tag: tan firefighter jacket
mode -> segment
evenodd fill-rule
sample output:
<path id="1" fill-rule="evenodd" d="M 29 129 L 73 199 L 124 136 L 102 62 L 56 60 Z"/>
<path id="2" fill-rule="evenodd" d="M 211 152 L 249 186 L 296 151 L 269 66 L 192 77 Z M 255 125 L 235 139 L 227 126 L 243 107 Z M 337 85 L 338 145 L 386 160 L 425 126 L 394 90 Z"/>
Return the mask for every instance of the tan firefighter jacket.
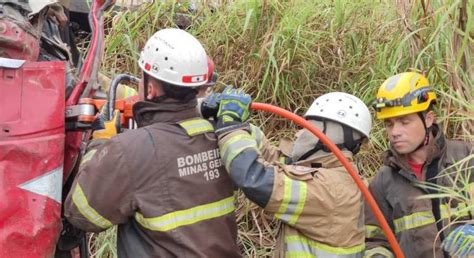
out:
<path id="1" fill-rule="evenodd" d="M 234 186 L 220 159 L 217 143 L 217 138 L 213 132 L 213 126 L 206 120 L 199 118 L 195 108 L 196 100 L 186 104 L 157 104 L 149 102 L 139 102 L 134 107 L 134 116 L 140 128 L 120 134 L 98 147 L 89 150 L 82 160 L 79 173 L 65 204 L 65 216 L 75 226 L 86 231 L 102 231 L 114 225 L 118 225 L 118 257 L 241 257 L 237 244 L 237 230 L 234 212 Z"/>
<path id="2" fill-rule="evenodd" d="M 238 187 L 242 189 L 248 198 L 283 222 L 284 226 L 276 250 L 275 257 L 361 257 L 364 249 L 363 203 L 361 194 L 353 180 L 333 155 L 329 155 L 320 159 L 307 161 L 302 165 L 288 165 L 278 162 L 273 162 L 282 154 L 279 150 L 271 146 L 261 131 L 254 126 L 250 126 L 251 135 L 245 130 L 238 130 L 226 135 L 219 140 L 221 156 L 232 178 Z M 311 163 L 320 167 L 311 169 Z M 349 158 L 351 153 L 345 153 Z"/>
<path id="3" fill-rule="evenodd" d="M 449 233 L 449 229 L 439 235 L 440 229 L 447 225 L 448 219 L 470 216 L 469 211 L 465 203 L 456 200 L 442 199 L 419 199 L 424 195 L 436 193 L 433 189 L 424 187 L 412 171 L 404 158 L 389 150 L 386 154 L 383 166 L 370 184 L 369 189 L 395 234 L 402 250 L 407 258 L 415 257 L 417 258 L 450 257 L 442 251 L 440 246 L 442 239 Z M 473 142 L 447 141 L 437 125 L 433 125 L 433 131 L 435 138 L 430 142 L 429 151 L 429 159 L 423 167 L 422 173 L 423 181 L 427 181 L 437 185 L 451 187 L 455 179 L 472 182 L 474 159 L 468 157 L 473 154 Z M 385 236 L 382 231 L 371 210 L 366 206 L 366 238 L 367 243 L 366 257 L 394 257 Z M 453 166 L 456 162 L 467 158 L 465 162 Z M 468 174 L 468 167 L 470 167 L 471 179 Z"/>

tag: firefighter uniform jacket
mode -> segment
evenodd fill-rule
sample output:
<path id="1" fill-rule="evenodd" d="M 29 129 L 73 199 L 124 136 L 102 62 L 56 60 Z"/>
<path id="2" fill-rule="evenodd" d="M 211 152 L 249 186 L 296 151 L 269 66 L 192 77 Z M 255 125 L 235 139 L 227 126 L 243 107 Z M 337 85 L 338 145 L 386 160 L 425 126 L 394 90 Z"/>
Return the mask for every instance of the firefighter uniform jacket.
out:
<path id="1" fill-rule="evenodd" d="M 195 109 L 196 100 L 185 104 L 174 104 L 139 102 L 134 107 L 134 116 L 140 128 L 117 135 L 99 147 L 90 149 L 83 158 L 78 176 L 65 203 L 65 216 L 75 226 L 86 231 L 100 232 L 118 223 L 118 257 L 241 257 L 237 244 L 237 229 L 234 211 L 234 186 L 221 161 L 213 126 L 206 120 L 200 118 Z"/>
<path id="2" fill-rule="evenodd" d="M 251 135 L 245 130 L 238 130 L 228 134 L 219 139 L 219 144 L 222 159 L 233 180 L 249 199 L 282 221 L 284 225 L 276 248 L 275 257 L 361 257 L 364 249 L 364 236 L 363 203 L 362 196 L 355 183 L 336 158 L 332 155 L 308 161 L 310 163 L 318 163 L 320 168 L 311 168 L 311 166 L 285 165 L 279 162 L 270 163 L 266 161 L 275 161 L 281 153 L 276 148 L 271 146 L 261 131 L 254 126 L 250 126 Z M 345 153 L 349 158 L 351 153 Z"/>
<path id="3" fill-rule="evenodd" d="M 437 194 L 436 188 L 428 187 L 418 180 L 405 159 L 390 149 L 385 155 L 383 166 L 369 185 L 369 189 L 395 234 L 405 257 L 429 258 L 436 257 L 450 257 L 442 251 L 440 244 L 443 237 L 447 236 L 449 229 L 439 234 L 450 218 L 469 216 L 469 211 L 465 203 L 458 200 L 419 198 L 428 194 Z M 468 157 L 473 154 L 473 146 L 472 142 L 447 141 L 437 125 L 433 125 L 434 139 L 430 141 L 428 159 L 422 170 L 422 180 L 443 187 L 452 187 L 454 182 L 472 182 L 472 178 L 474 163 L 474 159 Z M 387 241 L 372 212 L 366 206 L 366 234 L 367 248 L 365 256 L 370 257 L 394 257 Z M 455 165 L 456 161 L 466 160 Z"/>

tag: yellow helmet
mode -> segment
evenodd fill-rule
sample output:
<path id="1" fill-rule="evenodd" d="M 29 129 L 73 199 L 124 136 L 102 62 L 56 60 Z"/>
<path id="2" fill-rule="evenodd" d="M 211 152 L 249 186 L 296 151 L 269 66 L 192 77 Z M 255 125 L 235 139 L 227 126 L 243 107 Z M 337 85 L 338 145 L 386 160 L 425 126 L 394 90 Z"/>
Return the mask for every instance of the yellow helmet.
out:
<path id="1" fill-rule="evenodd" d="M 420 74 L 415 72 L 406 72 L 395 75 L 389 78 L 382 84 L 377 93 L 376 99 L 373 105 L 376 111 L 376 115 L 377 119 L 385 119 L 425 111 L 429 108 L 432 102 L 436 100 L 436 96 L 429 84 L 427 78 Z"/>

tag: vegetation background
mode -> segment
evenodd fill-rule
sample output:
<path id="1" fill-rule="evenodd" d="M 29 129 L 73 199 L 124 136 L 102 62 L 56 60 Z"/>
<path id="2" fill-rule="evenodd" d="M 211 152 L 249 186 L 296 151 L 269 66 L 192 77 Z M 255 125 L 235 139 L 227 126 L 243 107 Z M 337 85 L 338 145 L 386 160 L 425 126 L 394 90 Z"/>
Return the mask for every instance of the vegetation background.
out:
<path id="1" fill-rule="evenodd" d="M 418 71 L 427 76 L 438 96 L 438 121 L 449 138 L 464 140 L 474 140 L 474 1 L 468 0 L 284 0 L 244 0 L 224 1 L 201 1 L 195 4 L 157 1 L 131 9 L 117 10 L 109 14 L 105 53 L 102 71 L 110 76 L 121 73 L 140 74 L 137 62 L 140 50 L 148 38 L 159 29 L 178 26 L 186 29 L 199 39 L 215 62 L 219 74 L 218 89 L 227 84 L 245 88 L 253 97 L 255 101 L 273 104 L 302 115 L 315 98 L 324 93 L 335 91 L 344 91 L 358 96 L 369 105 L 374 99 L 377 89 L 385 79 L 397 73 L 407 71 Z M 279 228 L 279 223 L 240 195 L 238 203 L 239 240 L 244 256 L 263 257 L 271 255 Z M 371 178 L 380 164 L 382 151 L 388 147 L 381 124 L 376 120 L 370 142 L 358 156 L 358 163 L 365 176 Z M 291 136 L 297 128 L 287 121 L 266 113 L 254 113 L 253 119 L 275 143 L 281 136 Z M 100 234 L 89 234 L 92 257 L 116 257 L 115 242 L 115 228 Z M 456 190 L 444 189 L 445 193 L 456 198 L 467 198 Z"/>

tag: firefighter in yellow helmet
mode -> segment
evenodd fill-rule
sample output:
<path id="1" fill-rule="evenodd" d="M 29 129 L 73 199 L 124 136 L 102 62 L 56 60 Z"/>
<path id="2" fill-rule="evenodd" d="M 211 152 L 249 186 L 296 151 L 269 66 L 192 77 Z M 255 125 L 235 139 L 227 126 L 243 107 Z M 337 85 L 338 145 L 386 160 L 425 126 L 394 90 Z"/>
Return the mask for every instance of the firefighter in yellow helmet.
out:
<path id="1" fill-rule="evenodd" d="M 441 198 L 432 199 L 420 198 L 424 195 L 438 193 L 436 189 L 419 183 L 427 182 L 442 187 L 453 187 L 454 177 L 463 177 L 471 180 L 468 173 L 473 173 L 474 159 L 453 169 L 451 165 L 473 153 L 473 142 L 447 141 L 435 119 L 435 114 L 432 109 L 436 102 L 436 95 L 432 86 L 424 76 L 415 72 L 406 72 L 388 78 L 379 89 L 374 104 L 377 119 L 383 120 L 390 144 L 390 148 L 385 153 L 382 166 L 370 184 L 369 189 L 392 228 L 406 257 L 428 258 L 435 257 L 449 257 L 454 254 L 463 252 L 468 253 L 469 245 L 462 246 L 458 239 L 465 240 L 472 230 L 469 225 L 459 228 L 455 233 L 463 237 L 454 239 L 454 235 L 447 234 L 451 229 L 443 231 L 447 221 L 455 216 L 462 217 L 469 214 L 464 208 L 466 204 L 458 201 Z M 366 206 L 366 257 L 393 257 L 387 241 L 371 210 Z"/>

